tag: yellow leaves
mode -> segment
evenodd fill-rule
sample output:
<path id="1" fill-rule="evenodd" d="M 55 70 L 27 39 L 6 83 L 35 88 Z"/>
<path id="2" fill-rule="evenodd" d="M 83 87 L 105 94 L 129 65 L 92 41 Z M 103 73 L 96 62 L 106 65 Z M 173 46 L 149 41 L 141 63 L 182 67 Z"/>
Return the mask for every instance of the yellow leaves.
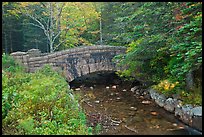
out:
<path id="1" fill-rule="evenodd" d="M 2 2 L 2 6 L 4 6 L 8 5 L 8 2 Z"/>
<path id="2" fill-rule="evenodd" d="M 29 4 L 29 2 L 19 2 L 19 4 L 23 7 L 27 7 Z"/>
<path id="3" fill-rule="evenodd" d="M 164 80 L 162 81 L 157 85 L 155 86 L 162 90 L 168 91 L 173 90 L 175 86 L 179 84 L 179 82 L 178 81 L 174 83 L 172 83 L 168 80 Z"/>
<path id="4" fill-rule="evenodd" d="M 38 2 L 18 2 L 19 5 L 21 5 L 21 7 L 27 7 L 31 5 L 35 5 L 40 3 Z"/>
<path id="5" fill-rule="evenodd" d="M 195 6 L 202 5 L 202 2 L 198 2 L 193 4 L 192 4 L 188 7 L 190 8 Z"/>
<path id="6" fill-rule="evenodd" d="M 172 84 L 170 87 L 172 90 L 175 86 L 175 84 Z"/>
<path id="7" fill-rule="evenodd" d="M 97 31 L 92 31 L 89 33 L 93 34 L 97 34 L 101 31 L 99 30 L 95 30 Z"/>
<path id="8" fill-rule="evenodd" d="M 133 50 L 133 48 L 137 46 L 142 42 L 144 38 L 141 38 L 137 40 L 132 42 L 128 45 L 130 47 L 128 47 L 126 52 L 128 52 L 132 50 Z"/>
<path id="9" fill-rule="evenodd" d="M 193 17 L 196 18 L 200 18 L 198 17 L 202 18 L 202 14 L 203 13 L 199 14 Z"/>
<path id="10" fill-rule="evenodd" d="M 14 15 L 14 16 L 18 17 L 18 13 L 20 13 L 15 10 L 7 10 L 8 13 L 10 13 L 10 15 Z"/>
<path id="11" fill-rule="evenodd" d="M 64 30 L 68 27 L 65 25 L 61 25 L 61 29 Z"/>
<path id="12" fill-rule="evenodd" d="M 48 16 L 48 13 L 43 11 L 42 14 L 46 16 Z"/>

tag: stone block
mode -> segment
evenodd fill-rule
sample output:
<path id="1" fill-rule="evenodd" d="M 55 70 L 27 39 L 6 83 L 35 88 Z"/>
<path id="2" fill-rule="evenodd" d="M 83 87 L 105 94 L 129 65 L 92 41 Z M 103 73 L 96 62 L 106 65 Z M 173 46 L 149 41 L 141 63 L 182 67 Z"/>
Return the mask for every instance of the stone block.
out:
<path id="1" fill-rule="evenodd" d="M 89 70 L 89 66 L 88 65 L 85 65 L 81 66 L 81 68 L 82 74 L 80 75 L 85 75 L 90 73 Z"/>
<path id="2" fill-rule="evenodd" d="M 96 72 L 98 69 L 98 64 L 96 63 L 92 63 L 94 64 L 88 64 L 88 65 L 90 69 L 89 73 Z"/>
<path id="3" fill-rule="evenodd" d="M 167 98 L 169 99 L 166 99 L 164 106 L 164 109 L 170 112 L 174 112 L 175 106 L 175 100 L 171 98 Z"/>
<path id="4" fill-rule="evenodd" d="M 25 52 L 14 52 L 9 55 L 13 56 L 22 56 L 28 54 Z"/>
<path id="5" fill-rule="evenodd" d="M 192 112 L 194 116 L 202 116 L 202 106 L 198 106 L 200 107 L 194 107 L 192 110 Z"/>
<path id="6" fill-rule="evenodd" d="M 38 67 L 43 66 L 41 64 L 37 63 L 32 65 L 34 67 Z"/>
<path id="7" fill-rule="evenodd" d="M 46 56 L 49 58 L 49 59 L 57 57 L 56 53 L 53 53 Z"/>
<path id="8" fill-rule="evenodd" d="M 156 92 L 157 91 L 151 88 L 147 91 L 150 93 L 150 97 L 154 100 L 160 95 Z"/>
<path id="9" fill-rule="evenodd" d="M 43 58 L 41 57 L 30 57 L 29 60 L 29 62 L 39 61 Z"/>
<path id="10" fill-rule="evenodd" d="M 180 118 L 182 115 L 182 108 L 178 106 L 175 107 L 175 113 L 174 111 L 175 116 Z"/>
<path id="11" fill-rule="evenodd" d="M 77 75 L 77 77 L 83 76 L 82 75 L 81 70 L 82 72 L 81 67 L 81 65 L 77 66 L 75 66 L 76 71 Z"/>
<path id="12" fill-rule="evenodd" d="M 139 86 L 135 86 L 131 88 L 131 92 L 135 92 L 135 91 L 138 87 Z"/>
<path id="13" fill-rule="evenodd" d="M 188 105 L 183 105 L 181 109 L 182 110 L 182 114 L 180 118 L 183 122 L 189 125 L 192 125 L 192 116 L 193 118 L 192 107 L 193 109 L 192 105 L 190 105 L 186 104 Z"/>
<path id="14" fill-rule="evenodd" d="M 161 107 L 163 107 L 165 103 L 166 99 L 166 97 L 162 94 L 158 96 L 157 96 L 155 100 L 156 103 Z"/>

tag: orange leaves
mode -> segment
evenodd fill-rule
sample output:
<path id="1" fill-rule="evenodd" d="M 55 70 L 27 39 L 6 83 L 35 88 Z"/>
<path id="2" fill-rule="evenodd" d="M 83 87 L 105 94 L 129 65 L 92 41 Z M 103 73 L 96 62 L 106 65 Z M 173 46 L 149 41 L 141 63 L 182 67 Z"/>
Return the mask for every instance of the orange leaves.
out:
<path id="1" fill-rule="evenodd" d="M 182 14 L 177 14 L 175 17 L 176 21 L 178 21 L 184 18 L 180 15 Z"/>

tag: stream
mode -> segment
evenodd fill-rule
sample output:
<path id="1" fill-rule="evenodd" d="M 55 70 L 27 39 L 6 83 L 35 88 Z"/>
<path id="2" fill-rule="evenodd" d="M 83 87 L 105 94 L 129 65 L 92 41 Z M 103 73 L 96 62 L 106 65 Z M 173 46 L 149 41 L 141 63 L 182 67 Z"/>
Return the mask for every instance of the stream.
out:
<path id="1" fill-rule="evenodd" d="M 111 80 L 106 77 L 105 81 L 100 77 L 93 82 L 87 82 L 87 80 L 81 80 L 75 81 L 71 83 L 71 87 L 74 91 L 74 94 L 80 95 L 80 104 L 85 112 L 88 121 L 86 125 L 94 127 L 98 124 L 102 125 L 101 126 L 101 131 L 96 134 L 105 135 L 189 135 L 189 132 L 186 130 L 184 125 L 175 118 L 173 114 L 166 111 L 162 108 L 149 99 L 147 99 L 142 96 L 137 96 L 130 91 L 130 87 L 127 83 L 123 82 L 113 83 L 113 75 Z"/>

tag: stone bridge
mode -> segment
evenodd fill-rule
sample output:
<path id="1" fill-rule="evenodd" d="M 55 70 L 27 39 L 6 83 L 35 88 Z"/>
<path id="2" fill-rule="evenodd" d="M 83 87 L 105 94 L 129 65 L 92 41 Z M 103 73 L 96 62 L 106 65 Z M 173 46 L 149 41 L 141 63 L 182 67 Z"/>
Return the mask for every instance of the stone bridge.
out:
<path id="1" fill-rule="evenodd" d="M 126 49 L 125 47 L 119 46 L 110 46 L 105 45 L 101 46 L 91 46 L 79 47 L 71 49 L 61 51 L 47 54 L 48 53 L 42 53 L 37 49 L 32 49 L 26 52 L 17 52 L 11 53 L 11 56 L 23 63 L 26 67 L 28 72 L 34 72 L 46 64 L 48 64 L 52 66 L 54 70 L 58 69 L 61 69 L 65 75 L 68 81 L 70 82 L 76 78 L 81 76 L 95 72 L 106 71 L 116 71 L 122 69 L 115 66 L 117 65 L 112 61 L 112 60 L 115 55 L 121 54 L 125 53 Z"/>

